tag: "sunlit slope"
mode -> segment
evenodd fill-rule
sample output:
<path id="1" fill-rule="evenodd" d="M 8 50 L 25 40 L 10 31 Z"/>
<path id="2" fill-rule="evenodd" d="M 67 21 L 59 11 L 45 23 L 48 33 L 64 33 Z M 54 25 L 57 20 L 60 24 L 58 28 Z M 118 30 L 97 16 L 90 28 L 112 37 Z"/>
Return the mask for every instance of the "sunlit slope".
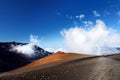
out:
<path id="1" fill-rule="evenodd" d="M 67 61 L 77 59 L 89 57 L 93 56 L 91 55 L 80 54 L 72 53 L 66 53 L 62 52 L 59 52 L 55 53 L 51 55 L 46 57 L 33 62 L 27 65 L 17 69 L 15 71 L 26 69 L 39 66 L 45 64 L 53 63 L 63 61 Z"/>

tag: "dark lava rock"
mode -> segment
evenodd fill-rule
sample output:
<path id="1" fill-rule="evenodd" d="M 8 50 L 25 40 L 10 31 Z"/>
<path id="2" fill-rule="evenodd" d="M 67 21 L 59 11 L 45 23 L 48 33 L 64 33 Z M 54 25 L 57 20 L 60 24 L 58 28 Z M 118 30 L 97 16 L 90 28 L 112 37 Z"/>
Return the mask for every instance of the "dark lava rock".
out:
<path id="1" fill-rule="evenodd" d="M 12 45 L 14 46 L 21 45 L 27 45 L 27 43 L 23 43 L 13 42 L 0 42 L 0 72 L 3 72 L 15 69 L 19 67 L 23 66 L 36 60 L 42 58 L 51 54 L 53 53 L 51 53 L 46 51 L 39 47 L 35 45 L 34 46 L 34 51 L 35 51 L 33 56 L 27 56 L 23 54 L 19 53 L 16 51 L 11 51 Z"/>

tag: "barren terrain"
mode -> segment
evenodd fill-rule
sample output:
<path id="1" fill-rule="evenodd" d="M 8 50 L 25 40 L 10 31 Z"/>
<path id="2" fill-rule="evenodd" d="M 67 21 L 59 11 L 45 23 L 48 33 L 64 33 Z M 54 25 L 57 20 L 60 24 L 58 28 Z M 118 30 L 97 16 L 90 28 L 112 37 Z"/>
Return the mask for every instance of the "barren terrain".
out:
<path id="1" fill-rule="evenodd" d="M 17 72 L 15 71 L 1 74 L 0 76 L 0 80 L 120 80 L 120 63 L 119 61 L 109 57 L 102 57 L 96 56 L 98 57 L 84 58 L 79 58 L 72 60 L 66 61 L 62 61 L 49 64 L 41 65 L 42 66 L 37 66 L 33 68 L 25 69 L 24 71 L 24 69 Z"/>

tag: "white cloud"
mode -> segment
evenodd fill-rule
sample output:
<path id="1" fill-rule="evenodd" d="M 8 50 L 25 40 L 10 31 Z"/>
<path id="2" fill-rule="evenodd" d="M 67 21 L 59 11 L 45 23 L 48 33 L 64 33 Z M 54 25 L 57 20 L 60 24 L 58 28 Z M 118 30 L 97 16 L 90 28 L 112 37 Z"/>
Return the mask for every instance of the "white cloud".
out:
<path id="1" fill-rule="evenodd" d="M 96 24 L 92 26 L 94 27 L 86 29 L 79 27 L 75 27 L 67 29 L 68 30 L 64 29 L 65 30 L 61 31 L 62 36 L 63 35 L 65 43 L 64 45 L 67 45 L 65 46 L 69 52 L 76 52 L 80 53 L 93 54 L 97 54 L 95 55 L 99 54 L 97 55 L 103 54 L 109 51 L 110 52 L 111 52 L 111 53 L 107 53 L 108 54 L 112 54 L 113 51 L 114 54 L 116 50 L 117 51 L 115 48 L 113 48 L 114 47 L 118 47 L 116 46 L 120 45 L 120 35 L 117 34 L 113 29 L 107 28 L 107 27 L 103 21 L 101 20 L 96 20 Z M 112 48 L 113 49 L 109 49 L 111 48 L 112 46 Z M 112 50 L 114 49 L 114 51 Z"/>
<path id="2" fill-rule="evenodd" d="M 80 16 L 76 16 L 76 18 L 81 20 L 82 19 L 86 16 L 83 14 L 78 15 Z"/>
<path id="3" fill-rule="evenodd" d="M 55 49 L 53 48 L 45 48 L 45 50 L 51 52 L 55 52 Z"/>
<path id="4" fill-rule="evenodd" d="M 117 14 L 120 18 L 120 11 L 118 11 Z"/>
<path id="5" fill-rule="evenodd" d="M 63 51 L 67 52 L 67 48 L 66 50 L 64 46 L 63 48 L 45 48 L 46 51 L 53 52 Z"/>
<path id="6" fill-rule="evenodd" d="M 72 19 L 76 19 L 74 18 L 79 19 L 80 19 L 80 20 L 84 18 L 86 16 L 83 14 L 78 15 L 80 16 L 76 16 L 68 15 L 67 13 L 66 18 Z"/>
<path id="7" fill-rule="evenodd" d="M 35 55 L 34 52 L 34 46 L 36 45 L 40 45 L 40 39 L 39 41 L 38 36 L 30 35 L 30 42 L 28 44 L 24 45 L 19 45 L 13 46 L 12 44 L 12 48 L 11 51 L 18 51 L 16 52 L 21 53 L 25 55 L 30 57 L 34 55 Z"/>
<path id="8" fill-rule="evenodd" d="M 30 36 L 30 40 L 29 43 L 40 46 L 41 42 L 38 36 L 36 36 L 31 34 Z"/>
<path id="9" fill-rule="evenodd" d="M 30 56 L 34 54 L 34 48 L 33 44 L 29 44 L 25 45 L 21 45 L 13 46 L 12 50 L 14 51 L 18 51 L 16 52 L 20 53 Z"/>
<path id="10" fill-rule="evenodd" d="M 93 11 L 94 16 L 99 17 L 100 15 L 97 11 Z"/>
<path id="11" fill-rule="evenodd" d="M 98 55 L 107 54 L 105 53 L 109 54 L 116 53 L 118 52 L 115 47 L 120 47 L 120 35 L 116 33 L 116 31 L 114 29 L 108 28 L 107 27 L 103 21 L 101 20 L 96 20 L 96 23 L 94 23 L 91 21 L 86 21 L 82 22 L 84 23 L 80 28 L 79 26 L 71 27 L 72 28 L 62 30 L 61 33 L 63 37 L 63 41 L 59 42 L 60 46 L 58 48 L 58 45 L 54 45 L 54 47 L 47 48 L 47 47 L 45 48 L 44 46 L 44 49 L 50 52 L 64 51 L 67 52 L 75 52 L 79 53 L 92 54 Z M 34 45 L 39 45 L 41 48 L 40 43 L 41 42 L 38 38 L 38 36 L 30 35 L 30 40 L 29 44 L 25 45 L 23 45 L 13 46 L 12 50 L 20 52 L 25 55 L 30 56 L 34 55 Z M 85 26 L 87 26 L 87 28 L 82 28 Z M 64 44 L 63 42 L 64 40 Z"/>
<path id="12" fill-rule="evenodd" d="M 92 26 L 93 24 L 93 22 L 91 21 L 83 21 L 84 25 L 87 26 Z"/>

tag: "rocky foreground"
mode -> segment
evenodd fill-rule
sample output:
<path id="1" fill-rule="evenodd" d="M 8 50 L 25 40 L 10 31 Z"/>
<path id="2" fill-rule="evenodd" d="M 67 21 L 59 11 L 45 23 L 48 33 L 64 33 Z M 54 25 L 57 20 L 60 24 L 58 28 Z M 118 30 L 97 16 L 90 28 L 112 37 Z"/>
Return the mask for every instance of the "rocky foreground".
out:
<path id="1" fill-rule="evenodd" d="M 61 60 L 57 62 L 50 63 L 38 66 L 36 66 L 32 68 L 31 67 L 27 69 L 25 68 L 26 69 L 17 70 L 9 72 L 3 73 L 0 76 L 0 80 L 120 80 L 120 56 L 118 53 L 117 55 L 105 56 L 106 57 L 98 56 L 89 56 L 82 58 L 79 57 L 70 59 L 70 58 L 65 60 Z"/>

